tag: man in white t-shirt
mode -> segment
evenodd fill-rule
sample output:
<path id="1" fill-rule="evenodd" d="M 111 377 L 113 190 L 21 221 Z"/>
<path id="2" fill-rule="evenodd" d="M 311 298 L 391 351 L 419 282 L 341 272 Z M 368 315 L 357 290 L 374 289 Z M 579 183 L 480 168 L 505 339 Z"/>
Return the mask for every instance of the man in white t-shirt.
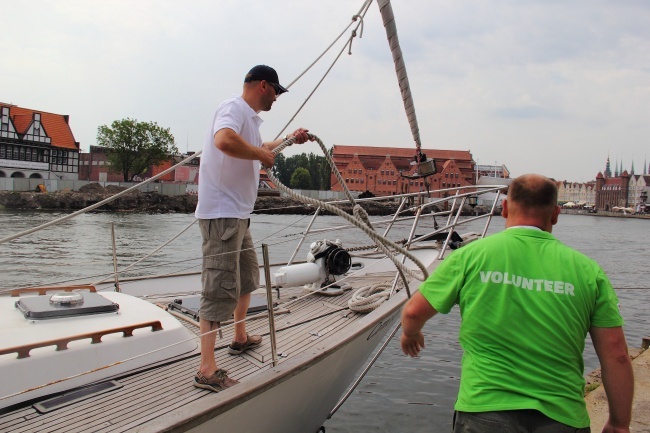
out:
<path id="1" fill-rule="evenodd" d="M 236 384 L 236 380 L 229 378 L 226 371 L 217 367 L 214 353 L 216 338 L 215 330 L 219 323 L 230 319 L 234 312 L 234 339 L 229 348 L 229 353 L 237 355 L 261 343 L 262 336 L 247 334 L 244 321 L 251 298 L 251 292 L 259 288 L 259 265 L 249 229 L 249 218 L 256 200 L 259 181 L 260 164 L 271 167 L 275 157 L 272 151 L 286 139 L 292 137 L 299 144 L 309 140 L 308 130 L 300 128 L 281 139 L 263 143 L 259 130 L 262 120 L 257 114 L 261 111 L 269 111 L 278 96 L 288 91 L 279 84 L 278 75 L 274 69 L 265 65 L 256 65 L 245 77 L 242 95 L 225 100 L 216 110 L 202 152 L 199 176 L 199 198 L 195 214 L 199 221 L 203 242 L 202 294 L 199 314 L 201 338 L 201 365 L 194 379 L 195 386 L 217 392 Z"/>

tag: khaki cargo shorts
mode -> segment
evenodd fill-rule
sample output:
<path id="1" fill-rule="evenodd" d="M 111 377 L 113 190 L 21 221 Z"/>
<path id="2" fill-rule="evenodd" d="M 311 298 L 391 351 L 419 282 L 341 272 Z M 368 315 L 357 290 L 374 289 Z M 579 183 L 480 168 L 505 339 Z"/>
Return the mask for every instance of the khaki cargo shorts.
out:
<path id="1" fill-rule="evenodd" d="M 203 240 L 202 247 L 203 258 L 202 279 L 202 293 L 199 314 L 200 318 L 209 321 L 222 322 L 230 319 L 237 305 L 240 295 L 250 293 L 259 288 L 259 268 L 257 256 L 248 226 L 250 220 L 246 219 L 226 218 L 218 219 L 200 219 L 199 224 Z"/>

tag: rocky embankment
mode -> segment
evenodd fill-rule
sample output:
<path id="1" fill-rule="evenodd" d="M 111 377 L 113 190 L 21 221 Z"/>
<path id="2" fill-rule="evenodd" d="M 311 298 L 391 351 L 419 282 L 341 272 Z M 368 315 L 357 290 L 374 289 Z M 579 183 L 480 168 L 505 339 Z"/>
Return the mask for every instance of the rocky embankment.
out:
<path id="1" fill-rule="evenodd" d="M 16 192 L 0 191 L 0 208 L 19 210 L 76 211 L 100 202 L 126 189 L 115 186 L 103 187 L 96 183 L 86 185 L 78 191 L 61 191 L 48 193 L 34 192 Z M 181 213 L 193 213 L 197 203 L 197 196 L 188 194 L 176 196 L 168 196 L 153 192 L 142 192 L 135 190 L 99 207 L 96 211 L 122 212 Z M 314 208 L 289 198 L 276 196 L 262 196 L 257 199 L 255 207 L 255 213 L 275 214 L 310 214 L 314 212 Z M 389 203 L 381 204 L 368 202 L 363 205 L 369 215 L 386 215 L 393 214 L 398 207 L 398 203 Z M 352 214 L 352 208 L 349 203 L 338 206 L 348 213 Z"/>

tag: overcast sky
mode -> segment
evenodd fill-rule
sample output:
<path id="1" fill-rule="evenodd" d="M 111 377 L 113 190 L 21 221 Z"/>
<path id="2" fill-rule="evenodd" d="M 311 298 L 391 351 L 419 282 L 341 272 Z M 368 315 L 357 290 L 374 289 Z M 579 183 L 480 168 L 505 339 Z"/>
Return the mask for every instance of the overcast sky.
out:
<path id="1" fill-rule="evenodd" d="M 650 3 L 646 0 L 513 0 L 509 1 L 397 0 L 392 3 L 411 86 L 424 148 L 470 150 L 478 164 L 505 164 L 514 176 L 534 171 L 561 180 L 592 181 L 610 155 L 613 172 L 616 161 L 640 174 L 650 153 Z M 170 128 L 180 152 L 200 150 L 214 110 L 223 99 L 240 93 L 244 74 L 255 64 L 269 64 L 278 71 L 281 83 L 288 86 L 343 30 L 362 6 L 363 0 L 174 0 L 112 1 L 33 0 L 2 2 L 0 30 L 0 101 L 32 109 L 70 115 L 72 131 L 85 152 L 96 142 L 97 127 L 128 117 Z M 332 144 L 414 148 L 377 3 L 372 4 L 365 18 L 363 38 L 353 40 L 351 57 L 346 52 L 289 129 L 304 126 L 320 137 L 329 148 Z M 329 55 L 323 65 L 313 69 L 278 99 L 271 112 L 263 113 L 262 137 L 273 139 L 298 109 L 333 59 Z M 286 154 L 320 151 L 315 143 L 290 148 Z"/>

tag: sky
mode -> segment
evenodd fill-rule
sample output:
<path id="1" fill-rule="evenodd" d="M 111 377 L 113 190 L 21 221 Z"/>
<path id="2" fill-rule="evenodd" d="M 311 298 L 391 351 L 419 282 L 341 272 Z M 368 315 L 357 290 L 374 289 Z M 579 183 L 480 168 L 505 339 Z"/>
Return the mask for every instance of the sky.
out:
<path id="1" fill-rule="evenodd" d="M 611 165 L 641 174 L 650 156 L 650 2 L 643 0 L 399 0 L 392 3 L 424 148 L 469 150 L 478 164 L 504 164 L 514 176 L 534 171 L 559 180 L 582 182 L 593 180 L 610 157 Z M 96 144 L 97 128 L 125 118 L 156 122 L 171 131 L 181 152 L 201 150 L 215 109 L 223 99 L 240 94 L 244 75 L 255 64 L 268 64 L 276 69 L 283 85 L 291 84 L 345 29 L 364 4 L 362 0 L 183 0 L 39 0 L 4 2 L 0 16 L 0 101 L 27 108 L 70 116 L 70 126 L 83 151 Z M 390 51 L 376 1 L 364 17 L 362 37 L 353 39 L 350 56 L 341 41 L 282 95 L 269 112 L 263 113 L 262 137 L 267 141 L 278 135 L 299 109 L 342 49 L 343 54 L 302 110 L 289 125 L 288 131 L 305 126 L 326 144 L 412 148 L 416 149 L 403 107 Z M 321 152 L 314 142 L 286 149 L 286 157 L 301 152 Z"/>

